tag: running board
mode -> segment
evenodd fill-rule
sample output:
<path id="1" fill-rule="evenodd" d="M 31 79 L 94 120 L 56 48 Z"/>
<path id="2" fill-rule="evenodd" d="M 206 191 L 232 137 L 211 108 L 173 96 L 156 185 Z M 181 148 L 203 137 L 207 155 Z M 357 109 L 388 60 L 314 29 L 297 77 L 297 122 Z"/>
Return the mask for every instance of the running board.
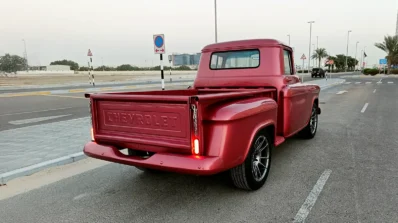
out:
<path id="1" fill-rule="evenodd" d="M 275 146 L 279 146 L 281 144 L 285 141 L 285 138 L 282 136 L 276 136 L 275 142 Z"/>

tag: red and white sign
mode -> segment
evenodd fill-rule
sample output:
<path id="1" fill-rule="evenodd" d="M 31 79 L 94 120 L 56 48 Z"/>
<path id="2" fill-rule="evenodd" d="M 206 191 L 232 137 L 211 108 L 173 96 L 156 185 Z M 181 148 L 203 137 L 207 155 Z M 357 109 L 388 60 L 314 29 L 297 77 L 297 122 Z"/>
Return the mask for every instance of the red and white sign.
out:
<path id="1" fill-rule="evenodd" d="M 331 65 L 335 64 L 334 63 L 334 60 L 331 60 L 327 59 L 326 62 L 326 64 Z"/>
<path id="2" fill-rule="evenodd" d="M 300 59 L 305 60 L 306 58 L 305 54 L 303 54 Z"/>
<path id="3" fill-rule="evenodd" d="M 91 56 L 89 57 L 93 56 L 91 50 L 89 48 L 87 55 L 87 56 Z"/>

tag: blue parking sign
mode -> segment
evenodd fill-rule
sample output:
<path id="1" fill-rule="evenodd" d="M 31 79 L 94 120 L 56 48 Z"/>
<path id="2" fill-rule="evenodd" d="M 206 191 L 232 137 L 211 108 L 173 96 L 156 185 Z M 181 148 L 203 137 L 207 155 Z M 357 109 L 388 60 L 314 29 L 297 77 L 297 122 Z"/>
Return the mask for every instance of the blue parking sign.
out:
<path id="1" fill-rule="evenodd" d="M 380 59 L 379 62 L 380 65 L 387 64 L 387 59 Z"/>

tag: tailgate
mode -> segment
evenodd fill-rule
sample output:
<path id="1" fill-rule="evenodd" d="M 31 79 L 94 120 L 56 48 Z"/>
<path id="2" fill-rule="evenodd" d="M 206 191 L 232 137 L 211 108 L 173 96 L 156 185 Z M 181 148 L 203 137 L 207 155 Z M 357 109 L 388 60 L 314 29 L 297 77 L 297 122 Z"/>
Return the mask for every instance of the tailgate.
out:
<path id="1" fill-rule="evenodd" d="M 191 143 L 189 96 L 179 96 L 172 99 L 162 99 L 162 96 L 148 96 L 146 99 L 144 95 L 136 96 L 137 95 L 120 96 L 120 99 L 115 95 L 111 96 L 105 95 L 93 95 L 91 98 L 93 105 L 93 124 L 96 140 L 102 141 L 124 143 L 136 143 L 154 146 L 170 147 L 184 149 L 191 149 Z"/>

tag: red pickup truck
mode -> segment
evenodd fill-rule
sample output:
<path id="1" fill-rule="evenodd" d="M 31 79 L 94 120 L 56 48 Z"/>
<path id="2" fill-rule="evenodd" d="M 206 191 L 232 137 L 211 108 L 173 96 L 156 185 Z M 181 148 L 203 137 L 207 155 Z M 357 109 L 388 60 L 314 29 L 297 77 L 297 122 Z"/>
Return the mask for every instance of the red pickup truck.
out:
<path id="1" fill-rule="evenodd" d="M 134 166 L 142 170 L 153 171 L 166 171 L 198 175 L 210 175 L 228 171 L 233 184 L 237 187 L 248 190 L 256 190 L 263 186 L 270 170 L 273 147 L 281 144 L 287 138 L 297 134 L 304 138 L 313 138 L 317 132 L 318 116 L 321 112 L 318 99 L 320 90 L 318 85 L 300 83 L 299 77 L 295 74 L 292 48 L 276 40 L 270 39 L 252 39 L 219 43 L 208 45 L 203 48 L 196 78 L 191 88 L 179 90 L 99 93 L 85 95 L 90 101 L 90 111 L 92 123 L 92 141 L 84 145 L 84 154 L 94 158 Z"/>

